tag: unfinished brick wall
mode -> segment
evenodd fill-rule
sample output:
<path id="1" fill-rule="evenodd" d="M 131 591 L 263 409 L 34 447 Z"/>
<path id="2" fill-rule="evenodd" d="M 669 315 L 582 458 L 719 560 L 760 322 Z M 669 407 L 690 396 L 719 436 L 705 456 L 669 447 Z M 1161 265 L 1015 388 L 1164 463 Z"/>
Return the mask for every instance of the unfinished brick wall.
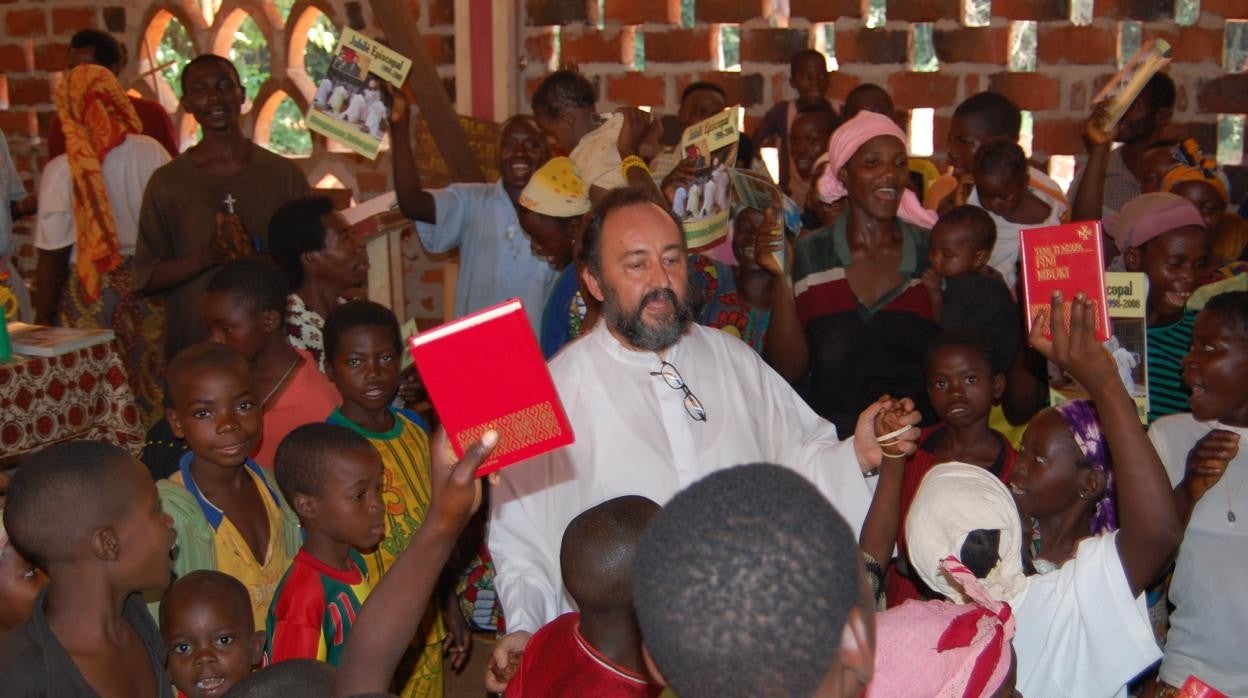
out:
<path id="1" fill-rule="evenodd" d="M 1163 37 L 1175 44 L 1175 61 L 1169 71 L 1179 88 L 1174 131 L 1197 137 L 1209 153 L 1216 151 L 1216 115 L 1248 113 L 1248 73 L 1228 73 L 1222 60 L 1227 21 L 1248 19 L 1248 0 L 1202 0 L 1199 16 L 1188 27 L 1176 24 L 1173 0 L 1095 0 L 1088 24 L 1072 24 L 1070 0 L 993 0 L 986 26 L 964 26 L 962 0 L 888 0 L 884 24 L 870 28 L 864 0 L 789 0 L 792 18 L 782 27 L 764 19 L 772 0 L 696 0 L 682 25 L 681 0 L 517 0 L 524 25 L 516 63 L 530 91 L 553 66 L 573 62 L 597 83 L 603 108 L 641 104 L 660 112 L 675 112 L 681 90 L 693 80 L 712 79 L 725 86 L 730 101 L 745 105 L 749 127 L 777 100 L 791 98 L 787 63 L 792 52 L 809 46 L 824 49 L 829 34 L 838 69 L 831 78 L 830 97 L 841 100 L 859 82 L 887 85 L 900 109 L 933 109 L 934 148 L 939 161 L 952 108 L 963 98 L 982 89 L 999 89 L 1034 114 L 1033 156 L 1037 161 L 1081 151 L 1078 132 L 1093 94 L 1116 70 L 1120 31 L 1137 25 L 1143 38 Z M 122 83 L 165 103 L 188 138 L 195 124 L 178 110 L 171 92 L 135 77 L 147 69 L 142 40 L 157 41 L 171 16 L 187 27 L 197 51 L 227 52 L 233 31 L 247 14 L 256 20 L 269 42 L 272 74 L 244 119 L 244 129 L 264 143 L 275 105 L 287 94 L 306 109 L 312 87 L 300 64 L 308 25 L 322 12 L 336 25 L 379 34 L 364 0 L 298 0 L 284 23 L 271 0 L 104 0 L 5 0 L 0 5 L 0 71 L 0 121 L 29 192 L 37 191 L 37 174 L 47 156 L 42 137 L 52 113 L 51 92 L 64 66 L 68 37 L 89 25 L 116 33 L 132 55 Z M 391 187 L 388 152 L 373 162 L 331 147 L 313 134 L 313 153 L 299 161 L 314 184 L 331 174 L 364 200 Z M 412 11 L 449 90 L 454 90 L 454 0 L 402 0 Z M 441 315 L 441 265 L 424 255 L 413 235 L 404 243 L 409 316 L 430 319 Z M 1036 22 L 1035 71 L 1010 72 L 1011 32 L 1014 21 Z M 939 66 L 937 72 L 916 72 L 910 63 L 917 28 L 928 29 Z M 740 31 L 740 68 L 722 71 L 719 43 L 725 27 Z M 24 269 L 33 268 L 28 223 L 19 227 L 19 257 Z M 1248 194 L 1248 167 L 1228 167 L 1236 197 Z M 644 71 L 635 70 L 637 56 L 644 55 Z M 205 16 L 204 5 L 219 7 Z"/>
<path id="2" fill-rule="evenodd" d="M 694 80 L 712 79 L 725 87 L 729 100 L 745 106 L 747 127 L 757 122 L 772 103 L 794 96 L 788 84 L 788 60 L 797 49 L 823 47 L 827 23 L 834 23 L 832 51 L 839 68 L 831 77 L 830 97 L 838 101 L 860 82 L 872 82 L 888 87 L 899 109 L 932 108 L 935 155 L 941 160 L 944 136 L 954 107 L 966 96 L 985 89 L 1001 91 L 1034 115 L 1033 157 L 1042 164 L 1052 155 L 1073 155 L 1082 151 L 1079 132 L 1093 96 L 1117 70 L 1119 32 L 1124 23 L 1138 22 L 1143 39 L 1165 38 L 1176 48 L 1169 73 L 1178 85 L 1174 132 L 1196 137 L 1210 154 L 1216 151 L 1216 115 L 1248 113 L 1248 73 L 1228 74 L 1223 64 L 1223 39 L 1227 20 L 1248 19 L 1248 0 L 1204 0 L 1194 25 L 1177 25 L 1173 0 L 1095 0 L 1090 24 L 1072 24 L 1070 0 L 993 0 L 987 26 L 964 26 L 962 0 L 888 0 L 884 26 L 868 27 L 866 0 L 791 0 L 788 26 L 779 26 L 765 17 L 773 3 L 769 0 L 694 0 L 692 24 L 682 24 L 680 0 L 604 0 L 600 17 L 597 4 L 551 0 L 526 0 L 528 25 L 525 30 L 528 84 L 533 87 L 550 65 L 573 63 L 596 80 L 604 107 L 646 105 L 658 112 L 675 112 L 682 89 Z M 1015 21 L 1036 21 L 1036 66 L 1034 72 L 1009 71 L 1011 24 Z M 913 72 L 911 64 L 912 33 L 918 23 L 929 23 L 939 69 L 935 72 Z M 734 26 L 740 33 L 740 68 L 718 71 L 721 28 Z M 1232 166 L 1229 170 L 1237 198 L 1248 194 L 1248 170 Z M 644 35 L 644 72 L 633 70 L 637 35 Z"/>

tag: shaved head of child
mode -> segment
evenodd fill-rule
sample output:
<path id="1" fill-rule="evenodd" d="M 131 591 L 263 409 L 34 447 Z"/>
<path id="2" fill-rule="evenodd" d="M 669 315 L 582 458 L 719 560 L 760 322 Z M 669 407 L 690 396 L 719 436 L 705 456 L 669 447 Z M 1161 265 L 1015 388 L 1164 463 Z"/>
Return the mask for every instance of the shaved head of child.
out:
<path id="1" fill-rule="evenodd" d="M 587 613 L 632 610 L 632 562 L 638 540 L 659 507 L 655 502 L 640 496 L 625 496 L 609 500 L 578 515 L 565 530 L 560 551 L 560 561 L 564 583 L 583 614 Z"/>

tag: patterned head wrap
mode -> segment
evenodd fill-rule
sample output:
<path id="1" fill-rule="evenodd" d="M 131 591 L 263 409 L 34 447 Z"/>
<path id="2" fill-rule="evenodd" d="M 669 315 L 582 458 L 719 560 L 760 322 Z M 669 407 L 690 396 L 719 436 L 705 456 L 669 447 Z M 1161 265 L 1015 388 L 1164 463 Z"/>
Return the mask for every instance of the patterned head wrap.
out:
<path id="1" fill-rule="evenodd" d="M 1106 486 L 1101 498 L 1097 501 L 1095 511 L 1090 523 L 1090 529 L 1094 535 L 1117 529 L 1117 520 L 1114 499 L 1115 484 L 1106 440 L 1101 427 L 1096 409 L 1093 403 L 1087 400 L 1073 400 L 1059 404 L 1055 408 L 1067 426 L 1084 459 L 1092 469 L 1106 474 Z"/>
<path id="2" fill-rule="evenodd" d="M 975 577 L 956 557 L 950 556 L 941 562 L 941 569 L 971 601 L 967 604 L 957 604 L 946 600 L 910 601 L 876 615 L 876 672 L 867 692 L 868 698 L 911 695 L 976 698 L 996 695 L 1005 681 L 1011 664 L 1011 641 L 1015 633 L 1015 620 L 1010 605 L 992 597 Z"/>
<path id="3" fill-rule="evenodd" d="M 537 213 L 557 218 L 568 218 L 580 216 L 589 211 L 591 206 L 586 185 L 579 175 L 573 162 L 568 157 L 560 156 L 550 159 L 534 172 L 518 198 L 518 203 L 525 208 Z"/>
<path id="4" fill-rule="evenodd" d="M 1206 157 L 1194 139 L 1187 139 L 1173 150 L 1175 159 L 1179 164 L 1164 175 L 1161 191 L 1171 192 L 1177 184 L 1187 181 L 1200 181 L 1211 185 L 1220 195 L 1224 203 L 1229 200 L 1227 180 L 1223 172 L 1219 169 L 1215 160 Z"/>
<path id="5" fill-rule="evenodd" d="M 836 175 L 865 143 L 878 136 L 887 135 L 897 138 L 903 145 L 907 143 L 906 134 L 890 118 L 873 112 L 862 111 L 836 129 L 830 138 L 827 152 L 829 164 L 817 183 L 820 197 L 823 201 L 831 203 L 847 195 L 848 191 Z M 899 185 L 901 198 L 897 216 L 919 227 L 930 229 L 938 219 L 937 213 L 924 208 L 916 196 L 902 181 Z"/>
<path id="6" fill-rule="evenodd" d="M 55 104 L 66 136 L 66 152 L 72 179 L 75 223 L 77 234 L 77 254 L 76 271 L 83 287 L 85 301 L 90 302 L 99 297 L 102 275 L 117 267 L 121 260 L 116 228 L 101 169 L 105 156 L 123 141 L 128 133 L 141 133 L 143 127 L 130 100 L 110 70 L 93 64 L 84 64 L 70 70 L 56 87 Z"/>

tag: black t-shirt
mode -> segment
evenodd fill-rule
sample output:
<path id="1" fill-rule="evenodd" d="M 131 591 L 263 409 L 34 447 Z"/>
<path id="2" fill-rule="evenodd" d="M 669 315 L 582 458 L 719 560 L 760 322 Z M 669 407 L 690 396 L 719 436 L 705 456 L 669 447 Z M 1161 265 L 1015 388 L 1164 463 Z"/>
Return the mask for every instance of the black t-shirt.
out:
<path id="1" fill-rule="evenodd" d="M 29 618 L 24 625 L 5 636 L 0 643 L 0 698 L 42 696 L 58 698 L 64 696 L 96 696 L 100 695 L 86 681 L 68 653 L 50 629 L 44 611 L 47 591 L 46 587 L 37 598 Z M 126 599 L 123 609 L 123 617 L 135 630 L 148 652 L 158 686 L 158 698 L 174 698 L 175 694 L 165 670 L 165 656 L 163 643 L 156 625 L 139 594 L 133 594 Z"/>

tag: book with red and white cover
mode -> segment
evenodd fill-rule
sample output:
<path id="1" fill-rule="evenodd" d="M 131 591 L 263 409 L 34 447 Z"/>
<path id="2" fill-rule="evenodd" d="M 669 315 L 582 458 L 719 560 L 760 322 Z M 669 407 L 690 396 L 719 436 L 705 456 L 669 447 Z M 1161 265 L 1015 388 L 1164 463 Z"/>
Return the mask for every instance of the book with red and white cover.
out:
<path id="1" fill-rule="evenodd" d="M 462 456 L 466 448 L 491 429 L 498 431 L 499 441 L 477 474 L 486 474 L 574 442 L 573 432 L 522 304 L 518 299 L 513 299 L 409 338 L 409 350 L 457 455 Z"/>
<path id="2" fill-rule="evenodd" d="M 1086 221 L 1041 228 L 1024 229 L 1020 233 L 1020 257 L 1023 294 L 1029 332 L 1038 310 L 1050 308 L 1052 293 L 1060 290 L 1067 311 L 1065 320 L 1069 324 L 1069 309 L 1077 293 L 1082 292 L 1093 302 L 1096 310 L 1097 340 L 1103 342 L 1109 339 L 1110 332 L 1103 258 L 1102 233 L 1099 221 Z M 1045 327 L 1045 335 L 1051 336 L 1050 329 Z"/>

